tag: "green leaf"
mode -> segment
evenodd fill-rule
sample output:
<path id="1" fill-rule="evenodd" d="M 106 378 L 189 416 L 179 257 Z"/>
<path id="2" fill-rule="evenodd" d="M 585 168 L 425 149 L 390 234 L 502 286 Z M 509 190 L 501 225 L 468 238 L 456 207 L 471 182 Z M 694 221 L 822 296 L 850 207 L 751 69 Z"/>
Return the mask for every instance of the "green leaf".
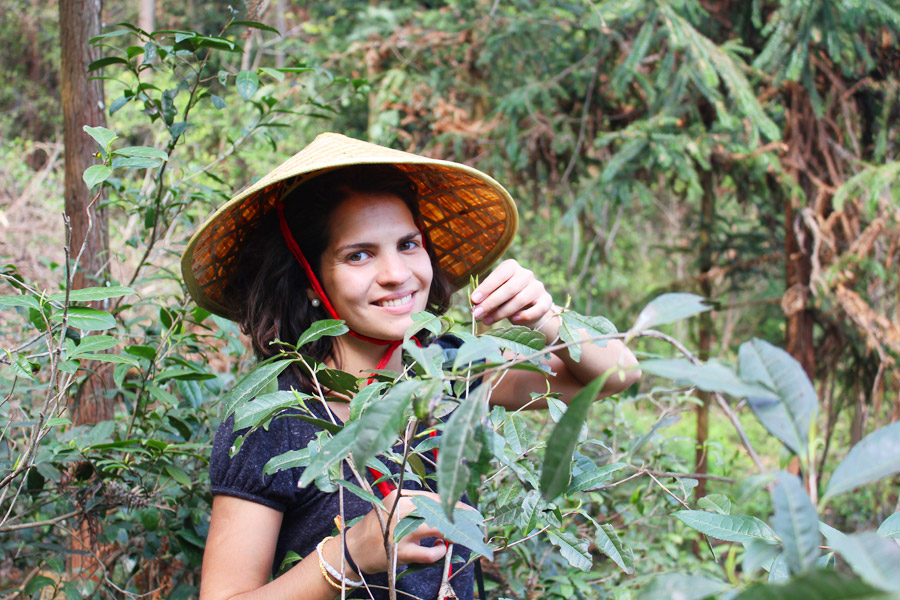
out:
<path id="1" fill-rule="evenodd" d="M 235 418 L 234 429 L 238 430 L 259 425 L 276 414 L 288 408 L 297 406 L 298 402 L 294 393 L 290 391 L 278 391 L 272 393 L 259 395 L 247 402 L 239 404 L 234 412 Z"/>
<path id="2" fill-rule="evenodd" d="M 505 421 L 503 425 L 503 435 L 510 448 L 517 456 L 529 449 L 529 431 L 524 419 L 519 415 L 515 413 L 510 413 L 505 417 Z"/>
<path id="3" fill-rule="evenodd" d="M 792 573 L 801 573 L 813 568 L 819 555 L 820 534 L 818 516 L 816 510 L 797 476 L 782 472 L 777 475 L 772 495 L 774 508 L 773 527 L 780 538 L 784 549 L 784 557 Z"/>
<path id="4" fill-rule="evenodd" d="M 599 395 L 608 376 L 604 375 L 597 378 L 579 391 L 571 401 L 566 412 L 554 428 L 547 444 L 540 482 L 541 493 L 545 499 L 552 500 L 565 491 L 569 483 L 571 461 L 576 443 L 590 407 Z"/>
<path id="5" fill-rule="evenodd" d="M 464 342 L 458 349 L 454 359 L 453 370 L 456 371 L 471 364 L 486 360 L 498 362 L 503 359 L 499 351 L 499 343 L 488 335 L 476 338 Z"/>
<path id="6" fill-rule="evenodd" d="M 684 293 L 668 293 L 660 296 L 651 301 L 641 312 L 630 331 L 635 332 L 682 320 L 712 309 L 712 307 L 705 298 L 694 294 Z"/>
<path id="7" fill-rule="evenodd" d="M 438 489 L 446 515 L 452 520 L 454 506 L 469 483 L 470 469 L 467 462 L 475 459 L 478 455 L 480 447 L 476 440 L 476 431 L 487 414 L 488 409 L 485 396 L 489 386 L 483 385 L 475 389 L 469 397 L 461 400 L 459 406 L 455 409 L 447 423 L 441 439 L 437 460 Z"/>
<path id="8" fill-rule="evenodd" d="M 398 435 L 398 430 L 402 424 L 404 413 L 411 403 L 413 397 L 424 382 L 417 380 L 410 380 L 401 382 L 392 387 L 390 391 L 377 402 L 370 404 L 362 414 L 359 421 L 359 431 L 352 452 L 354 462 L 359 469 L 364 468 L 367 461 L 374 456 L 390 447 Z"/>
<path id="9" fill-rule="evenodd" d="M 589 337 L 594 337 L 608 335 L 617 333 L 617 329 L 613 323 L 606 318 L 601 316 L 588 316 L 582 315 L 573 311 L 564 311 L 560 316 L 563 322 L 567 322 L 569 327 L 574 328 L 582 328 L 586 330 Z M 606 341 L 596 341 L 598 345 L 605 346 Z"/>
<path id="10" fill-rule="evenodd" d="M 259 70 L 279 82 L 283 81 L 285 77 L 285 74 L 273 68 L 261 67 Z"/>
<path id="11" fill-rule="evenodd" d="M 128 65 L 129 61 L 121 57 L 111 56 L 103 57 L 88 64 L 87 72 L 90 72 L 112 64 L 123 64 Z"/>
<path id="12" fill-rule="evenodd" d="M 259 86 L 258 76 L 256 72 L 247 70 L 241 70 L 236 77 L 236 86 L 240 96 L 245 101 L 249 100 L 256 92 Z"/>
<path id="13" fill-rule="evenodd" d="M 363 388 L 352 397 L 350 404 L 350 420 L 356 420 L 359 416 L 371 402 L 375 401 L 379 398 L 381 393 L 386 387 L 390 385 L 388 382 L 373 382 Z"/>
<path id="14" fill-rule="evenodd" d="M 220 97 L 216 95 L 211 94 L 210 99 L 215 108 L 219 110 L 226 108 L 226 102 Z"/>
<path id="15" fill-rule="evenodd" d="M 640 362 L 642 371 L 688 384 L 710 392 L 722 392 L 738 398 L 751 396 L 773 400 L 777 400 L 775 393 L 758 384 L 745 382 L 729 367 L 714 360 L 697 366 L 684 357 L 674 359 L 653 359 Z"/>
<path id="16" fill-rule="evenodd" d="M 72 424 L 72 421 L 67 418 L 63 417 L 54 417 L 47 420 L 45 424 L 46 427 L 52 427 L 70 425 Z"/>
<path id="17" fill-rule="evenodd" d="M 320 476 L 324 474 L 333 466 L 349 456 L 355 444 L 360 421 L 354 421 L 345 425 L 343 429 L 326 443 L 322 444 L 319 450 L 310 460 L 309 464 L 302 474 L 299 483 L 299 487 L 306 487 Z"/>
<path id="18" fill-rule="evenodd" d="M 103 335 L 95 335 L 93 336 L 87 336 L 83 337 L 73 351 L 68 354 L 68 359 L 73 359 L 84 353 L 92 353 L 101 352 L 115 346 L 119 343 L 118 339 L 111 336 Z"/>
<path id="19" fill-rule="evenodd" d="M 756 382 L 774 391 L 778 398 L 774 400 L 769 397 L 748 397 L 748 403 L 759 421 L 791 450 L 803 459 L 807 456 L 808 436 L 809 428 L 816 415 L 818 403 L 815 391 L 801 365 L 787 352 L 760 339 L 755 339 L 741 345 L 739 352 L 739 374 L 744 381 Z"/>
<path id="20" fill-rule="evenodd" d="M 879 527 L 877 531 L 877 534 L 884 537 L 895 538 L 900 538 L 900 510 L 886 519 Z"/>
<path id="21" fill-rule="evenodd" d="M 135 294 L 137 293 L 133 288 L 121 286 L 110 286 L 106 287 L 92 287 L 70 290 L 69 297 L 69 302 L 93 302 Z M 60 302 L 64 301 L 66 297 L 65 292 L 58 292 L 49 296 L 50 301 Z"/>
<path id="22" fill-rule="evenodd" d="M 113 154 L 130 157 L 152 158 L 164 161 L 168 161 L 168 154 L 164 151 L 154 147 L 134 146 L 116 149 L 111 153 Z"/>
<path id="23" fill-rule="evenodd" d="M 436 336 L 440 335 L 442 328 L 442 317 L 432 314 L 426 311 L 415 313 L 411 317 L 413 322 L 406 331 L 404 335 L 403 341 L 406 341 L 422 330 L 427 330 L 431 333 Z"/>
<path id="24" fill-rule="evenodd" d="M 764 522 L 754 517 L 737 515 L 724 515 L 698 510 L 680 510 L 673 515 L 690 527 L 710 537 L 726 541 L 737 542 L 750 542 L 759 540 L 774 544 L 778 542 L 775 532 Z"/>
<path id="25" fill-rule="evenodd" d="M 174 465 L 165 465 L 165 471 L 171 476 L 180 484 L 186 487 L 191 487 L 191 481 L 189 477 L 185 471 L 179 467 Z"/>
<path id="26" fill-rule="evenodd" d="M 703 600 L 727 590 L 730 586 L 722 582 L 698 575 L 676 574 L 668 574 L 654 578 L 649 585 L 644 588 L 638 596 L 639 600 Z"/>
<path id="27" fill-rule="evenodd" d="M 296 347 L 299 349 L 306 345 L 316 341 L 325 336 L 339 336 L 346 333 L 350 330 L 342 320 L 327 319 L 314 322 L 300 337 L 297 342 Z"/>
<path id="28" fill-rule="evenodd" d="M 396 526 L 394 530 L 394 541 L 396 542 L 415 530 L 423 524 L 425 523 L 424 519 L 416 516 L 405 516 Z"/>
<path id="29" fill-rule="evenodd" d="M 824 500 L 895 473 L 900 472 L 900 422 L 896 422 L 877 430 L 868 435 L 851 449 L 846 457 L 835 470 L 829 482 L 822 500 Z"/>
<path id="30" fill-rule="evenodd" d="M 862 532 L 843 536 L 830 541 L 830 546 L 840 554 L 858 576 L 868 583 L 881 589 L 900 592 L 900 548 L 895 541 L 880 536 L 872 532 Z"/>
<path id="31" fill-rule="evenodd" d="M 296 418 L 313 425 L 321 429 L 323 429 L 334 435 L 338 433 L 343 429 L 343 425 L 333 423 L 329 420 L 324 420 L 298 413 L 285 414 L 283 418 Z"/>
<path id="32" fill-rule="evenodd" d="M 267 462 L 263 469 L 263 473 L 269 475 L 273 474 L 279 471 L 297 467 L 305 468 L 309 463 L 309 448 L 304 448 L 297 450 L 292 450 L 274 457 Z"/>
<path id="33" fill-rule="evenodd" d="M 116 327 L 116 319 L 108 312 L 90 308 L 80 307 L 69 307 L 68 312 L 68 325 L 86 331 L 96 331 L 110 329 Z M 63 318 L 63 313 L 59 312 L 53 314 L 50 318 L 54 321 L 61 322 Z"/>
<path id="34" fill-rule="evenodd" d="M 78 355 L 78 360 L 82 361 L 93 360 L 118 364 L 125 364 L 136 368 L 140 368 L 140 362 L 134 357 L 122 354 L 100 353 L 94 353 L 86 352 Z"/>
<path id="35" fill-rule="evenodd" d="M 499 328 L 489 330 L 485 335 L 498 341 L 501 347 L 507 348 L 517 354 L 524 355 L 530 355 L 543 350 L 546 344 L 546 338 L 542 333 L 535 331 L 523 326 L 511 326 L 507 327 Z"/>
<path id="36" fill-rule="evenodd" d="M 37 298 L 27 295 L 18 295 L 14 296 L 0 296 L 0 307 L 6 307 L 11 308 L 16 307 L 31 308 L 39 312 L 41 311 L 41 303 Z"/>
<path id="37" fill-rule="evenodd" d="M 381 498 L 372 493 L 367 491 L 353 483 L 345 480 L 337 480 L 336 483 L 347 490 L 355 496 L 375 506 L 385 509 Z"/>
<path id="38" fill-rule="evenodd" d="M 51 586 L 55 588 L 56 582 L 52 579 L 42 575 L 37 575 L 28 582 L 24 589 L 24 595 L 29 597 L 33 594 L 41 590 L 46 587 Z"/>
<path id="39" fill-rule="evenodd" d="M 111 167 L 114 169 L 125 168 L 149 169 L 158 168 L 162 163 L 157 159 L 146 158 L 138 157 L 117 157 L 113 159 Z"/>
<path id="40" fill-rule="evenodd" d="M 105 153 L 109 148 L 112 142 L 118 137 L 113 131 L 103 127 L 93 127 L 86 125 L 82 129 L 91 136 L 96 141 L 103 151 Z"/>
<path id="41" fill-rule="evenodd" d="M 872 587 L 855 578 L 851 579 L 844 578 L 833 571 L 825 570 L 819 570 L 794 577 L 791 581 L 783 584 L 757 584 L 747 589 L 737 596 L 734 600 L 799 600 L 803 599 L 816 600 L 896 600 L 896 595 Z"/>
<path id="42" fill-rule="evenodd" d="M 424 518 L 427 524 L 436 528 L 450 541 L 458 543 L 483 556 L 489 560 L 493 560 L 493 551 L 484 541 L 484 535 L 473 519 L 483 520 L 478 512 L 473 509 L 455 508 L 453 521 L 448 520 L 441 505 L 430 497 L 421 495 L 415 495 L 410 498 L 416 507 L 416 514 Z"/>
<path id="43" fill-rule="evenodd" d="M 624 546 L 616 531 L 609 523 L 598 525 L 596 530 L 595 541 L 597 548 L 615 562 L 620 569 L 630 575 L 634 573 L 634 561 L 633 554 L 630 548 Z"/>
<path id="44" fill-rule="evenodd" d="M 222 398 L 223 410 L 223 418 L 226 418 L 234 412 L 238 405 L 248 401 L 266 388 L 291 362 L 287 360 L 278 361 L 260 364 L 244 377 Z"/>
<path id="45" fill-rule="evenodd" d="M 563 531 L 557 533 L 551 529 L 547 531 L 550 541 L 560 549 L 560 553 L 569 563 L 573 567 L 581 570 L 585 572 L 589 572 L 593 564 L 588 548 L 588 540 L 581 540 L 571 533 Z"/>
<path id="46" fill-rule="evenodd" d="M 258 29 L 271 32 L 281 36 L 281 33 L 276 29 L 272 27 L 259 22 L 254 21 L 242 20 L 237 20 L 232 22 L 225 28 L 227 29 L 232 27 L 241 26 Z"/>
<path id="47" fill-rule="evenodd" d="M 113 172 L 111 168 L 104 165 L 93 165 L 85 170 L 83 174 L 83 179 L 89 190 L 92 189 L 97 185 L 108 179 Z"/>
<path id="48" fill-rule="evenodd" d="M 713 511 L 722 515 L 729 515 L 731 511 L 731 502 L 729 498 L 720 494 L 710 494 L 698 500 L 698 506 L 704 509 Z"/>
<path id="49" fill-rule="evenodd" d="M 611 479 L 613 474 L 621 470 L 629 467 L 628 463 L 614 462 L 595 469 L 581 473 L 574 478 L 566 491 L 566 495 L 570 495 L 582 491 L 591 491 L 601 489 L 607 481 Z"/>

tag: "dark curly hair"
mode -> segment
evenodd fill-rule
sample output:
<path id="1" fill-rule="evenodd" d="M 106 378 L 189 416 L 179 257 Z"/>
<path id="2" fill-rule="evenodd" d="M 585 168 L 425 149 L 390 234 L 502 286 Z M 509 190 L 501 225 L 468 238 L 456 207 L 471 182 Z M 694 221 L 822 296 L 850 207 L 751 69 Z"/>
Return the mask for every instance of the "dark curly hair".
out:
<path id="1" fill-rule="evenodd" d="M 280 347 L 271 342 L 278 340 L 293 344 L 315 321 L 330 318 L 324 307 L 312 307 L 305 292 L 311 285 L 303 269 L 286 245 L 281 234 L 276 211 L 271 211 L 258 228 L 244 238 L 235 273 L 225 291 L 240 308 L 240 329 L 250 337 L 255 354 L 260 360 L 279 355 Z M 321 255 L 329 243 L 329 221 L 332 214 L 341 203 L 354 194 L 392 194 L 401 199 L 409 209 L 416 224 L 421 225 L 416 185 L 402 170 L 392 165 L 360 165 L 337 169 L 316 177 L 292 190 L 285 199 L 285 216 L 294 237 L 317 277 L 321 278 Z M 434 272 L 427 307 L 433 314 L 443 314 L 448 309 L 453 290 L 449 281 L 440 269 L 435 255 L 426 236 L 425 244 Z M 334 338 L 326 336 L 304 348 L 304 353 L 321 362 L 330 359 L 338 362 Z M 302 385 L 309 386 L 311 381 L 298 372 Z"/>

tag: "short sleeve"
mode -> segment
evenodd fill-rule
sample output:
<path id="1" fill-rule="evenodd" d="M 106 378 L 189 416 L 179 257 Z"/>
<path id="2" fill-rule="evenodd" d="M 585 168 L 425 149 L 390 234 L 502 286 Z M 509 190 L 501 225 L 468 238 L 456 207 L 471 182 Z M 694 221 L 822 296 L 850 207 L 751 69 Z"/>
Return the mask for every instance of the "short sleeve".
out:
<path id="1" fill-rule="evenodd" d="M 237 454 L 231 458 L 231 449 L 239 435 L 245 434 L 247 430 L 233 431 L 234 419 L 232 414 L 219 427 L 215 436 L 210 462 L 210 476 L 211 490 L 214 495 L 228 495 L 255 502 L 283 512 L 294 502 L 297 488 L 293 469 L 279 471 L 273 475 L 263 474 L 263 468 L 270 459 L 291 450 L 291 430 L 288 422 L 292 419 L 273 419 L 268 430 L 260 429 L 245 438 Z"/>

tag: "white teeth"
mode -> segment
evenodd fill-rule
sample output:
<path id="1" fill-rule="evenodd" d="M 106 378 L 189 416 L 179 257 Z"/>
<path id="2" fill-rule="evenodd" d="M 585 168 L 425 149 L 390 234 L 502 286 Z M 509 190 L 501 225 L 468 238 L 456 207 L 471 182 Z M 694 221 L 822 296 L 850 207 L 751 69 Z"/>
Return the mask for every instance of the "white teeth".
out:
<path id="1" fill-rule="evenodd" d="M 386 307 L 395 307 L 404 305 L 409 302 L 412 298 L 412 294 L 409 294 L 401 298 L 390 300 L 382 301 L 379 306 Z"/>

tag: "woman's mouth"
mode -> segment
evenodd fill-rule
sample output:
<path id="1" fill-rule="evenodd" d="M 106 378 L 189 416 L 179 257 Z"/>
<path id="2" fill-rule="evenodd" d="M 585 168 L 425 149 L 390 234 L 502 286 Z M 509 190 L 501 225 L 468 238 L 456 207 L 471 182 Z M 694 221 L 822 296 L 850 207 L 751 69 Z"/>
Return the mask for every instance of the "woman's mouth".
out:
<path id="1" fill-rule="evenodd" d="M 408 304 L 412 301 L 413 296 L 412 292 L 398 298 L 383 300 L 376 302 L 376 305 L 385 308 L 395 308 L 402 307 Z"/>

